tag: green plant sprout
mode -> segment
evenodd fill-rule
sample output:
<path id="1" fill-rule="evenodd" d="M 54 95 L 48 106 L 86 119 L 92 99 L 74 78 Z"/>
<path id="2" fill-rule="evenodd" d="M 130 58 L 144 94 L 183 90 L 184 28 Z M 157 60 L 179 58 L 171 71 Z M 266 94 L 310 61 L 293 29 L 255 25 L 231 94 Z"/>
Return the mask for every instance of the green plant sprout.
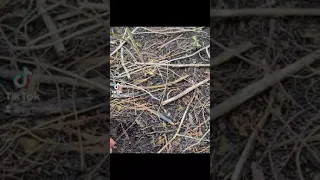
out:
<path id="1" fill-rule="evenodd" d="M 162 126 L 166 129 L 167 129 L 167 124 L 164 122 L 162 122 Z"/>
<path id="2" fill-rule="evenodd" d="M 197 36 L 193 36 L 192 38 L 194 41 L 193 45 L 197 48 L 201 47 L 200 43 L 199 45 L 198 37 Z"/>

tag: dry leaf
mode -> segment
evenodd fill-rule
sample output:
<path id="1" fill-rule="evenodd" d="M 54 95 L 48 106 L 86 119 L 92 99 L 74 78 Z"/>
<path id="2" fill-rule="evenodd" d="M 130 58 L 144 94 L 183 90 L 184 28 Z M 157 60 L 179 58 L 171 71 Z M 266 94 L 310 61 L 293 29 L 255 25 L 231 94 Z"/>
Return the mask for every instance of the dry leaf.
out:
<path id="1" fill-rule="evenodd" d="M 164 138 L 161 136 L 160 135 L 157 143 L 158 144 L 160 145 L 164 143 Z"/>

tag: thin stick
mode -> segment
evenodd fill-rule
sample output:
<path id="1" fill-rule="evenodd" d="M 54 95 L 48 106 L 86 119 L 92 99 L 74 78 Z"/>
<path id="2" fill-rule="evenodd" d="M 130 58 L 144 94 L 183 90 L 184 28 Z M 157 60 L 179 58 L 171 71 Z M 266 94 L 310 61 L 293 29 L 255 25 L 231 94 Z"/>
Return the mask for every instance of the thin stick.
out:
<path id="1" fill-rule="evenodd" d="M 318 58 L 320 58 L 320 49 L 318 49 L 318 50 L 306 56 L 294 63 L 280 70 L 270 74 L 267 74 L 265 77 L 241 90 L 240 92 L 221 103 L 211 109 L 210 117 L 211 121 L 216 119 L 221 116 L 229 112 L 236 107 L 245 102 L 249 99 L 264 91 L 270 87 L 283 80 L 287 76 L 291 75 L 298 72 L 306 66 L 311 64 Z"/>
<path id="2" fill-rule="evenodd" d="M 267 119 L 270 113 L 269 109 L 267 107 L 266 109 L 262 118 L 261 118 L 253 132 L 251 134 L 247 142 L 245 147 L 242 152 L 241 156 L 239 160 L 231 177 L 231 180 L 237 180 L 241 178 L 240 174 L 242 170 L 244 165 L 246 162 L 250 151 L 255 141 L 258 131 L 258 130 L 262 129 L 262 128 L 266 122 Z M 272 104 L 274 99 L 272 95 L 270 95 L 270 99 L 269 100 L 270 104 Z"/>
<path id="3" fill-rule="evenodd" d="M 109 6 L 108 4 L 100 3 L 84 2 L 86 3 L 79 3 L 79 5 L 83 8 L 91 8 L 99 10 L 105 10 L 105 11 L 109 10 Z"/>
<path id="4" fill-rule="evenodd" d="M 164 35 L 169 34 L 182 33 L 189 32 L 193 32 L 197 31 L 197 29 L 201 30 L 205 28 L 206 27 L 202 27 L 195 29 L 180 29 L 179 27 L 179 30 L 171 31 L 168 30 L 170 29 L 167 29 L 163 31 L 157 30 L 159 31 L 149 29 L 149 28 L 144 27 L 140 27 L 140 28 L 148 31 L 149 32 L 144 31 L 146 32 L 142 32 L 132 33 L 135 34 L 159 34 Z M 170 28 L 171 30 L 176 29 L 178 28 Z"/>
<path id="5" fill-rule="evenodd" d="M 58 30 L 55 24 L 52 19 L 45 10 L 42 4 L 45 1 L 41 0 L 37 0 L 37 5 L 39 14 L 42 14 L 42 18 L 45 23 L 45 24 L 49 30 L 49 32 L 54 33 L 58 31 Z M 63 44 L 63 41 L 60 42 L 55 44 L 54 45 L 54 46 L 58 55 L 61 55 L 65 53 L 66 51 L 66 50 Z M 61 39 L 58 33 L 56 33 L 51 36 L 54 41 L 57 41 Z"/>
<path id="6" fill-rule="evenodd" d="M 259 64 L 249 59 L 244 57 L 240 54 L 235 51 L 233 51 L 230 49 L 226 47 L 222 44 L 217 41 L 213 38 L 211 38 L 211 42 L 223 49 L 223 50 L 228 52 L 241 59 L 250 64 L 258 67 L 262 69 L 264 68 Z"/>
<path id="7" fill-rule="evenodd" d="M 127 75 L 127 78 L 130 79 L 131 79 L 130 73 L 129 72 L 126 66 L 125 65 L 123 53 L 123 46 L 121 49 L 121 59 L 120 57 L 121 64 L 125 71 Z"/>
<path id="8" fill-rule="evenodd" d="M 114 55 L 126 42 L 127 41 L 121 40 L 120 44 L 114 51 L 110 53 L 110 57 Z M 136 28 L 132 30 L 132 33 L 136 31 L 137 31 L 138 28 L 136 26 Z M 123 38 L 124 38 L 126 34 L 126 30 L 124 34 L 122 37 Z"/>
<path id="9" fill-rule="evenodd" d="M 29 41 L 28 42 L 28 46 L 33 45 L 42 40 L 48 37 L 53 36 L 56 34 L 60 33 L 74 27 L 78 27 L 77 26 L 90 23 L 95 22 L 95 20 L 93 19 L 87 19 L 89 20 L 84 20 L 78 21 L 74 23 L 67 26 L 65 26 L 57 30 L 58 31 L 50 32 L 48 33 L 38 37 Z"/>
<path id="10" fill-rule="evenodd" d="M 203 140 L 210 131 L 211 130 L 207 130 L 207 131 L 201 138 L 197 143 L 195 143 L 188 147 L 183 150 L 182 153 L 183 153 L 189 149 L 190 149 L 195 146 L 201 143 L 202 140 L 203 142 Z"/>
<path id="11" fill-rule="evenodd" d="M 247 51 L 255 46 L 255 45 L 248 41 L 249 42 L 244 42 L 237 46 L 236 48 L 230 49 L 228 51 L 224 51 L 222 54 L 217 57 L 213 58 L 214 59 L 210 61 L 212 62 L 211 65 L 212 67 L 215 66 L 219 65 L 228 61 L 235 56 L 237 55 L 235 54 L 241 54 Z"/>
<path id="12" fill-rule="evenodd" d="M 163 48 L 167 45 L 176 40 L 184 34 L 182 34 L 177 37 L 173 39 L 158 47 L 157 49 L 161 50 Z"/>
<path id="13" fill-rule="evenodd" d="M 190 136 L 185 135 L 177 134 L 177 136 L 191 139 L 199 141 L 211 142 L 210 141 L 209 139 L 201 139 Z M 152 134 L 157 132 L 151 132 L 153 133 L 149 133 Z"/>
<path id="14" fill-rule="evenodd" d="M 166 83 L 167 84 L 156 85 L 152 86 L 142 87 L 145 89 L 155 89 L 165 87 L 171 86 L 177 83 L 178 83 L 183 80 L 189 77 L 189 75 L 185 75 L 185 76 L 179 78 L 174 81 Z"/>
<path id="15" fill-rule="evenodd" d="M 260 8 L 253 9 L 247 8 L 243 9 L 233 9 L 215 10 L 211 10 L 210 12 L 210 16 L 211 18 L 216 17 L 230 17 L 249 16 L 320 16 L 320 9 L 318 8 L 264 8 L 266 9 Z"/>
<path id="16" fill-rule="evenodd" d="M 192 99 L 191 99 L 182 117 L 178 128 L 175 134 L 166 144 L 166 145 L 161 148 L 158 152 L 159 153 L 161 153 L 170 143 L 171 145 L 171 143 L 177 136 L 178 135 L 183 123 L 187 113 L 193 100 L 195 96 L 195 93 Z"/>
<path id="17" fill-rule="evenodd" d="M 210 67 L 210 64 L 167 64 L 151 63 L 136 63 L 134 64 L 143 65 L 149 65 L 158 66 L 162 66 L 177 67 Z"/>
<path id="18" fill-rule="evenodd" d="M 209 45 L 207 46 L 202 48 L 194 53 L 193 54 L 180 57 L 169 60 L 165 60 L 159 62 L 161 63 L 169 63 L 177 60 L 184 59 L 191 57 L 197 54 L 203 50 L 211 46 Z"/>
<path id="19" fill-rule="evenodd" d="M 209 50 L 209 46 L 207 49 L 206 47 L 206 52 L 208 57 L 210 58 L 210 54 L 208 48 Z"/>
<path id="20" fill-rule="evenodd" d="M 74 37 L 88 32 L 96 29 L 103 26 L 100 24 L 94 24 L 96 25 L 89 26 L 85 28 L 75 32 L 65 37 L 59 39 L 59 40 L 52 42 L 51 42 L 47 44 L 40 45 L 26 46 L 14 46 L 13 49 L 16 50 L 33 50 L 46 48 L 54 45 L 58 43 L 62 42 L 66 40 Z"/>
<path id="21" fill-rule="evenodd" d="M 202 81 L 197 84 L 193 85 L 193 86 L 188 88 L 179 94 L 171 98 L 166 100 L 161 103 L 163 105 L 165 105 L 180 98 L 188 93 L 202 85 L 210 80 L 210 78 L 208 78 Z"/>

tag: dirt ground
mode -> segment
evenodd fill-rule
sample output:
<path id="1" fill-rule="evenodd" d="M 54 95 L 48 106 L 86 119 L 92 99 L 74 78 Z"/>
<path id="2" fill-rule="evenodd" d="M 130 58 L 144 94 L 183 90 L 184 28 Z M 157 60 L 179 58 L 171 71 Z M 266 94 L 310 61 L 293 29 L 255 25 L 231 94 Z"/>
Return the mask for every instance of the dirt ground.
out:
<path id="1" fill-rule="evenodd" d="M 243 102 L 231 110 L 212 120 L 211 125 L 211 179 L 248 179 L 252 180 L 267 179 L 314 180 L 320 173 L 319 129 L 320 91 L 319 73 L 320 65 L 319 60 L 303 68 L 296 73 L 286 74 L 282 81 L 276 83 L 262 92 Z M 211 113 L 223 102 L 229 102 L 229 106 L 234 103 L 229 98 L 240 92 L 251 84 L 261 81 L 269 73 L 278 71 L 300 61 L 304 57 L 312 53 L 320 48 L 320 17 L 267 17 L 247 16 L 245 17 L 222 18 L 216 17 L 211 19 L 211 63 L 216 65 L 211 66 Z M 211 3 L 215 9 L 262 7 L 278 7 L 295 8 L 320 7 L 319 2 L 313 1 L 225 1 L 218 3 Z M 235 172 L 235 167 L 241 167 L 239 173 Z M 228 54 L 230 58 L 222 57 L 223 53 Z M 251 141 L 250 135 L 255 137 L 255 141 Z M 228 59 L 222 63 L 221 59 Z M 265 119 L 265 124 L 260 123 Z M 227 48 L 234 50 L 229 52 Z M 244 162 L 242 157 L 246 157 Z"/>
<path id="2" fill-rule="evenodd" d="M 111 82 L 121 82 L 123 94 L 140 94 L 140 96 L 135 96 L 120 98 L 111 98 L 111 136 L 117 141 L 117 147 L 114 152 L 119 153 L 209 153 L 209 105 L 210 94 L 209 89 L 209 48 L 209 28 L 175 27 L 134 27 L 130 28 L 122 27 L 111 27 Z M 161 103 L 168 99 L 178 95 L 190 88 L 201 82 L 203 83 L 198 87 L 179 98 L 167 104 L 163 105 Z M 168 123 L 164 121 L 155 114 L 147 110 L 151 110 L 171 120 L 173 124 Z M 165 63 L 172 65 L 179 65 L 182 67 L 177 67 L 167 66 Z M 123 46 L 119 46 L 124 39 L 126 42 Z M 117 47 L 119 49 L 116 54 Z"/>

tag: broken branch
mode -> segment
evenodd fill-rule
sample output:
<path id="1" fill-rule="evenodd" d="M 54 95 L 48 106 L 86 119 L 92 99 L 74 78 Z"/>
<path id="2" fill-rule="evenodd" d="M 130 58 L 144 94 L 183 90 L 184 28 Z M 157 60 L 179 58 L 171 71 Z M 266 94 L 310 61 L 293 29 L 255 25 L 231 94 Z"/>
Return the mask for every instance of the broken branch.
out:
<path id="1" fill-rule="evenodd" d="M 306 56 L 294 63 L 280 70 L 270 74 L 267 74 L 265 77 L 241 90 L 240 92 L 221 103 L 211 109 L 211 113 L 210 117 L 212 121 L 223 115 L 229 112 L 236 107 L 245 102 L 249 99 L 264 91 L 274 85 L 280 81 L 282 81 L 286 76 L 291 75 L 299 71 L 305 67 L 306 66 L 311 64 L 318 58 L 320 58 L 320 49 L 318 49 L 318 50 Z"/>

